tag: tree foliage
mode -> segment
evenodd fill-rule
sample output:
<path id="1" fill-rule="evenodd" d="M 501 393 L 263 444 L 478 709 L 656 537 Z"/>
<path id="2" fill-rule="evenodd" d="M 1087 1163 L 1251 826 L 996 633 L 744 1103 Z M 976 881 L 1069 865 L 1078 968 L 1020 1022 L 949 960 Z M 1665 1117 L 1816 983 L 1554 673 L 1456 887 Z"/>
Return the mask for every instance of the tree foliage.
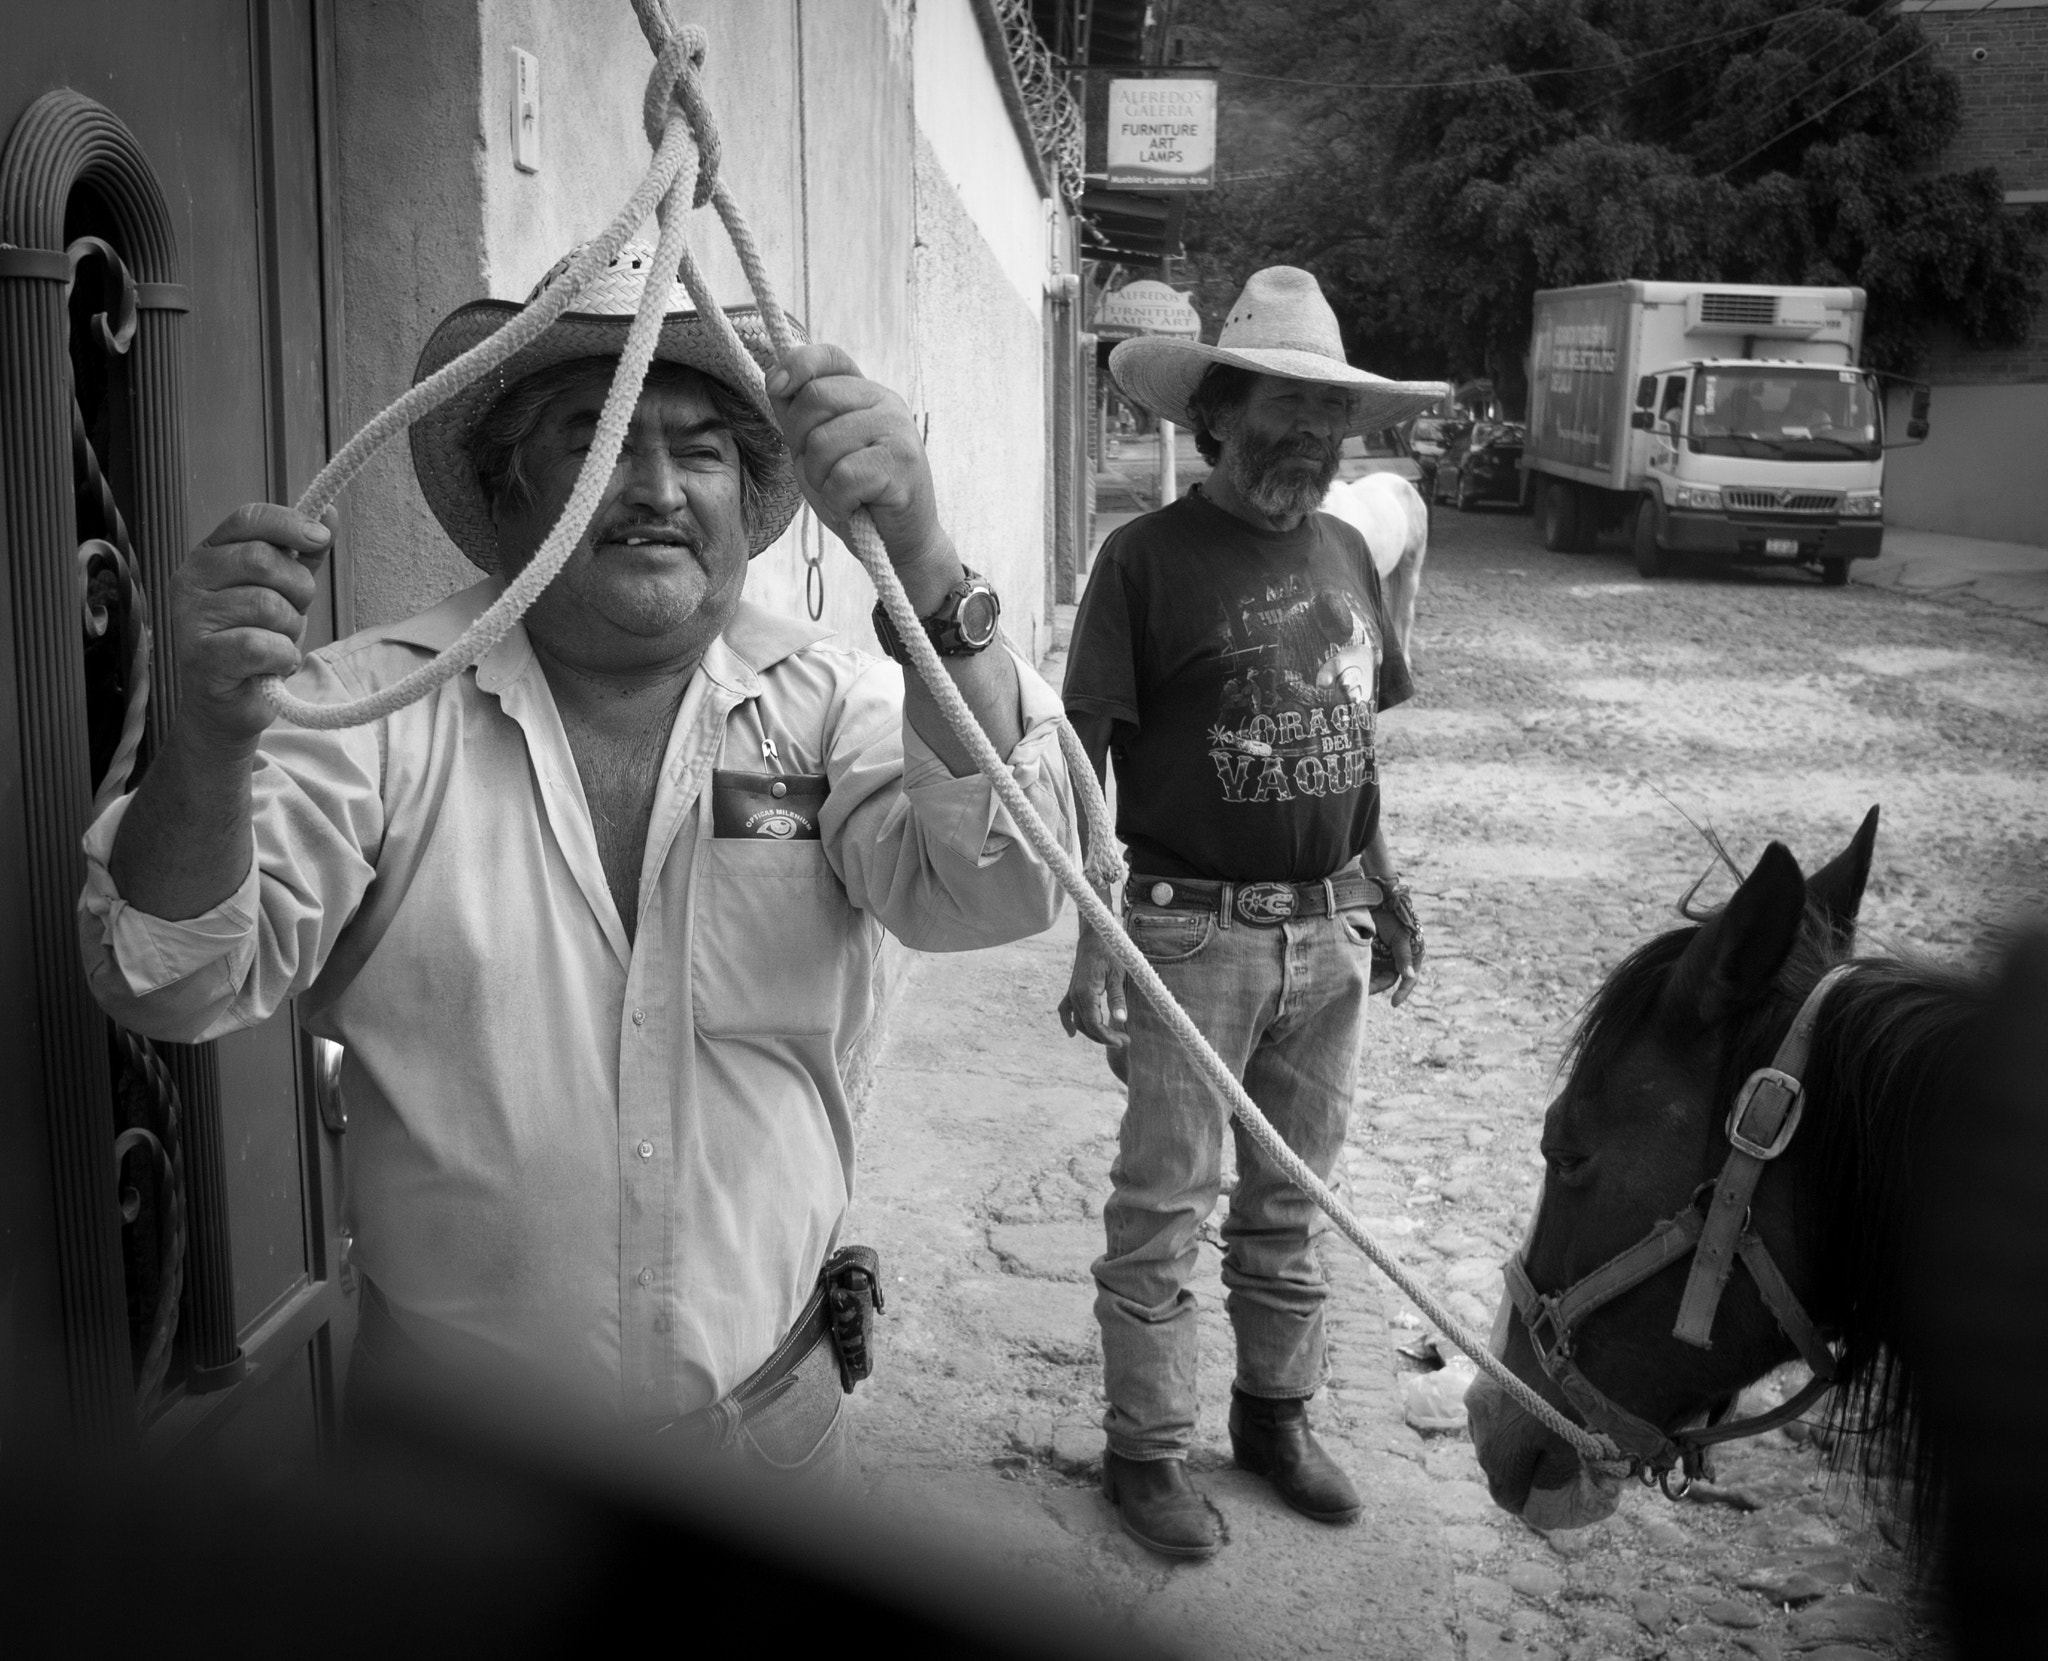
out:
<path id="1" fill-rule="evenodd" d="M 1224 65 L 1224 185 L 1190 210 L 1187 238 L 1202 307 L 1215 323 L 1247 271 L 1270 262 L 1306 265 L 1325 281 L 1359 360 L 1388 374 L 1489 374 L 1516 386 L 1536 289 L 1627 278 L 1863 286 L 1869 293 L 1865 359 L 1880 368 L 1910 371 L 1940 322 L 1979 347 L 2023 342 L 2042 300 L 2041 215 L 2008 210 L 1994 171 L 1940 172 L 1939 158 L 1959 127 L 1960 90 L 1935 57 L 1944 17 L 1903 17 L 1882 0 L 1185 0 L 1180 17 L 1194 54 Z"/>

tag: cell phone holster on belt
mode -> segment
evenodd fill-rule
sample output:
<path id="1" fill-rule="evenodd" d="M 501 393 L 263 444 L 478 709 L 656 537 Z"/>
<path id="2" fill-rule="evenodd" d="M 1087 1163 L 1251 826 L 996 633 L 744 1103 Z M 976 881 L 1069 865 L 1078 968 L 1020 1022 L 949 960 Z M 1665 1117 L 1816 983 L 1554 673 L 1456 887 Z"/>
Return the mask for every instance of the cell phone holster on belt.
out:
<path id="1" fill-rule="evenodd" d="M 837 1358 L 843 1390 L 851 1394 L 856 1384 L 870 1376 L 873 1368 L 871 1333 L 873 1318 L 883 1312 L 885 1302 L 880 1281 L 878 1255 L 872 1248 L 852 1244 L 835 1250 L 823 1270 L 827 1325 Z"/>

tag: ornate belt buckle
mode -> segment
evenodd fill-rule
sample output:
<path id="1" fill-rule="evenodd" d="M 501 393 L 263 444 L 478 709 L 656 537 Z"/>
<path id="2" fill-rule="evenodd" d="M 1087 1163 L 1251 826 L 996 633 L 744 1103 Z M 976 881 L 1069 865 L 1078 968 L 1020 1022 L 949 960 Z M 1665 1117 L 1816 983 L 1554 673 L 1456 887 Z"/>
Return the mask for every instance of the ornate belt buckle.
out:
<path id="1" fill-rule="evenodd" d="M 1295 914 L 1298 899 L 1293 885 L 1285 883 L 1255 883 L 1236 888 L 1232 907 L 1243 922 L 1255 925 L 1269 925 L 1285 921 Z"/>

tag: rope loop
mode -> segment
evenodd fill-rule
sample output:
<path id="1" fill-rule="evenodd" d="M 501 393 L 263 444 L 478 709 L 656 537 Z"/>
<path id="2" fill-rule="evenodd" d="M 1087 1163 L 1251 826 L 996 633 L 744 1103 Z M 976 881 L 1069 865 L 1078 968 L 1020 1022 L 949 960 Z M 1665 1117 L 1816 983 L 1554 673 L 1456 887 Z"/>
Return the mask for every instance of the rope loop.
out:
<path id="1" fill-rule="evenodd" d="M 708 51 L 708 38 L 702 27 L 692 24 L 667 35 L 657 51 L 655 65 L 649 77 L 643 101 L 643 125 L 650 147 L 659 151 L 672 116 L 679 111 L 686 120 L 698 150 L 698 174 L 691 207 L 700 209 L 710 203 L 720 167 L 721 141 L 717 125 L 704 98 L 699 75 Z"/>

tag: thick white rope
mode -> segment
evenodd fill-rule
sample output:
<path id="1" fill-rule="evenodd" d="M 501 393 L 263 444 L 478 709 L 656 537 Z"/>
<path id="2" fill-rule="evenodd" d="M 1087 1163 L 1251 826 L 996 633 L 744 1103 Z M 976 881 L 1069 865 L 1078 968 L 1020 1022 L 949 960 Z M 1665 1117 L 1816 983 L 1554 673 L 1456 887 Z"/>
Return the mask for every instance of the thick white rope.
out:
<path id="1" fill-rule="evenodd" d="M 264 688 L 279 712 L 305 726 L 357 726 L 404 706 L 471 665 L 509 630 L 558 571 L 586 529 L 616 461 L 657 340 L 665 291 L 658 274 L 674 269 L 724 350 L 732 380 L 769 409 L 761 372 L 711 291 L 682 237 L 685 162 L 715 165 L 709 122 L 694 81 L 706 49 L 701 29 L 676 30 L 663 0 L 631 0 L 657 61 L 645 104 L 651 140 L 657 115 L 662 122 L 655 164 L 618 218 L 567 274 L 505 328 L 402 397 L 359 432 L 309 487 L 299 510 L 316 514 L 388 438 L 530 342 L 556 318 L 658 201 L 661 233 L 654 262 L 585 466 L 558 523 L 541 551 L 491 608 L 435 661 L 371 698 L 340 706 L 305 705 L 273 681 Z M 1434 1325 L 1534 1417 L 1590 1460 L 1609 1466 L 1623 1457 L 1615 1444 L 1570 1420 L 1517 1377 L 1416 1278 L 1373 1240 L 1329 1186 L 1286 1144 L 1169 991 L 1090 880 L 1112 894 L 1122 878 L 1102 790 L 1079 738 L 1062 718 L 1059 739 L 1089 829 L 1089 865 L 1084 872 L 1038 814 L 945 669 L 903 588 L 869 515 L 862 509 L 848 523 L 848 545 L 871 579 L 901 642 L 950 727 L 1034 851 L 1047 863 L 1090 927 L 1188 1050 L 1255 1144 Z M 800 345 L 777 301 L 750 227 L 722 178 L 714 175 L 709 194 L 744 269 L 778 358 Z"/>

